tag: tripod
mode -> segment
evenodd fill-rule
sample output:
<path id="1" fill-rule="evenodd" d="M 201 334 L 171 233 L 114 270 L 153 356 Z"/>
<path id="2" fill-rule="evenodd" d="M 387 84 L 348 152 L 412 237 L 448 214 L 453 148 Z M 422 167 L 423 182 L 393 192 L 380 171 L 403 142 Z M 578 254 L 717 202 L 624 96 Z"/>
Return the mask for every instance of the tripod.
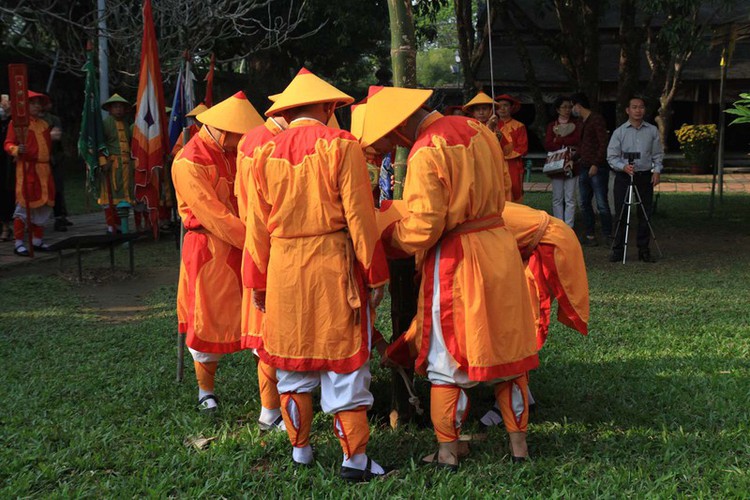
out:
<path id="1" fill-rule="evenodd" d="M 635 171 L 630 177 L 628 189 L 625 200 L 618 216 L 618 220 L 614 235 L 614 241 L 612 245 L 612 251 L 617 240 L 617 236 L 620 230 L 623 214 L 627 206 L 627 213 L 625 225 L 625 232 L 624 247 L 622 263 L 625 264 L 627 256 L 628 243 L 631 214 L 631 210 L 633 206 L 640 206 L 649 230 L 652 239 L 658 251 L 660 259 L 663 255 L 660 248 L 648 214 L 644 206 L 638 189 L 634 182 Z"/>

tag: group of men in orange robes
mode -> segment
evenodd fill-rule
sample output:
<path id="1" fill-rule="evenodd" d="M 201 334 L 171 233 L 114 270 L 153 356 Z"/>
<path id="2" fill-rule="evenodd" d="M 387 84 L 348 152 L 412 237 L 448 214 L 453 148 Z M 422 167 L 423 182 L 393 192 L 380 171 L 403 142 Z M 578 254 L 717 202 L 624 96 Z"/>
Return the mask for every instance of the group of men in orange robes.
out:
<path id="1" fill-rule="evenodd" d="M 492 130 L 470 117 L 444 116 L 426 107 L 430 90 L 372 87 L 352 126 L 354 134 L 329 126 L 335 109 L 355 100 L 303 68 L 282 93 L 272 96 L 265 123 L 241 92 L 196 116 L 202 127 L 177 155 L 172 172 L 180 213 L 186 228 L 178 293 L 178 316 L 195 364 L 201 409 L 215 409 L 214 380 L 218 359 L 224 354 L 250 348 L 257 354 L 262 428 L 285 428 L 291 442 L 293 463 L 308 466 L 314 459 L 310 438 L 313 415 L 312 392 L 319 387 L 322 411 L 333 415 L 334 431 L 344 451 L 340 477 L 355 482 L 386 475 L 390 470 L 368 456 L 369 427 L 366 413 L 374 401 L 369 389 L 371 348 L 381 339 L 374 329 L 374 316 L 389 278 L 387 259 L 416 255 L 421 281 L 417 314 L 409 330 L 382 355 L 386 363 L 412 365 L 431 382 L 431 416 L 439 448 L 424 459 L 454 470 L 466 449 L 460 446 L 460 430 L 469 409 L 466 389 L 483 382 L 494 385 L 497 405 L 510 437 L 511 455 L 517 462 L 527 458 L 528 371 L 537 367 L 540 331 L 546 337 L 551 296 L 558 298 L 562 321 L 585 332 L 588 316 L 588 291 L 577 239 L 536 210 L 518 206 L 514 225 L 506 216 L 511 189 L 509 170 L 501 144 Z M 389 153 L 397 146 L 410 147 L 403 202 L 375 208 L 364 152 Z"/>

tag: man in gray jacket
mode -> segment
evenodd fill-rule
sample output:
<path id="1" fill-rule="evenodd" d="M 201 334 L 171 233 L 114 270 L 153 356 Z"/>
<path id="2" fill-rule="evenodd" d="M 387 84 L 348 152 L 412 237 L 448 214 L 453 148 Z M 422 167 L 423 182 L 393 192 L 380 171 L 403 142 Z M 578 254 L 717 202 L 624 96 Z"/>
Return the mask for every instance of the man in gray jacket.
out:
<path id="1" fill-rule="evenodd" d="M 616 210 L 620 217 L 620 222 L 610 258 L 611 262 L 622 261 L 625 242 L 625 214 L 622 209 L 627 197 L 631 177 L 640 197 L 644 211 L 635 206 L 632 210 L 638 211 L 637 245 L 639 250 L 639 261 L 654 262 L 649 249 L 650 232 L 646 216 L 651 214 L 653 202 L 653 188 L 660 183 L 660 174 L 662 170 L 663 150 L 657 127 L 643 120 L 646 110 L 644 98 L 632 96 L 626 109 L 629 120 L 615 130 L 610 140 L 607 152 L 608 163 L 615 172 L 615 179 L 613 192 Z M 638 153 L 633 160 L 627 160 L 626 153 Z"/>

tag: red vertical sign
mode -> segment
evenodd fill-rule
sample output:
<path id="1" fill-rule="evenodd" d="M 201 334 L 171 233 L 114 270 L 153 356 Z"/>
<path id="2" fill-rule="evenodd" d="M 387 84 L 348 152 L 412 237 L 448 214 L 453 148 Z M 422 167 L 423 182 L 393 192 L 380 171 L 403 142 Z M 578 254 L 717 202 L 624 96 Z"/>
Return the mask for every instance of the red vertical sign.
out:
<path id="1" fill-rule="evenodd" d="M 19 127 L 27 127 L 29 123 L 28 98 L 28 87 L 27 66 L 24 64 L 9 64 L 9 80 L 12 118 L 14 126 Z"/>

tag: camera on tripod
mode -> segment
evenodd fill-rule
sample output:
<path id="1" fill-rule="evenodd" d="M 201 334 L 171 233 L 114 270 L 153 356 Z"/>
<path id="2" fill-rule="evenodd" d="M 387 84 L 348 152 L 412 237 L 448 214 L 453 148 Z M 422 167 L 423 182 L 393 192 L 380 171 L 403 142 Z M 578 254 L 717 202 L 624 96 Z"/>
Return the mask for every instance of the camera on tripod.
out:
<path id="1" fill-rule="evenodd" d="M 628 164 L 633 165 L 633 161 L 641 158 L 641 153 L 639 152 L 623 152 L 623 156 L 628 162 Z"/>

